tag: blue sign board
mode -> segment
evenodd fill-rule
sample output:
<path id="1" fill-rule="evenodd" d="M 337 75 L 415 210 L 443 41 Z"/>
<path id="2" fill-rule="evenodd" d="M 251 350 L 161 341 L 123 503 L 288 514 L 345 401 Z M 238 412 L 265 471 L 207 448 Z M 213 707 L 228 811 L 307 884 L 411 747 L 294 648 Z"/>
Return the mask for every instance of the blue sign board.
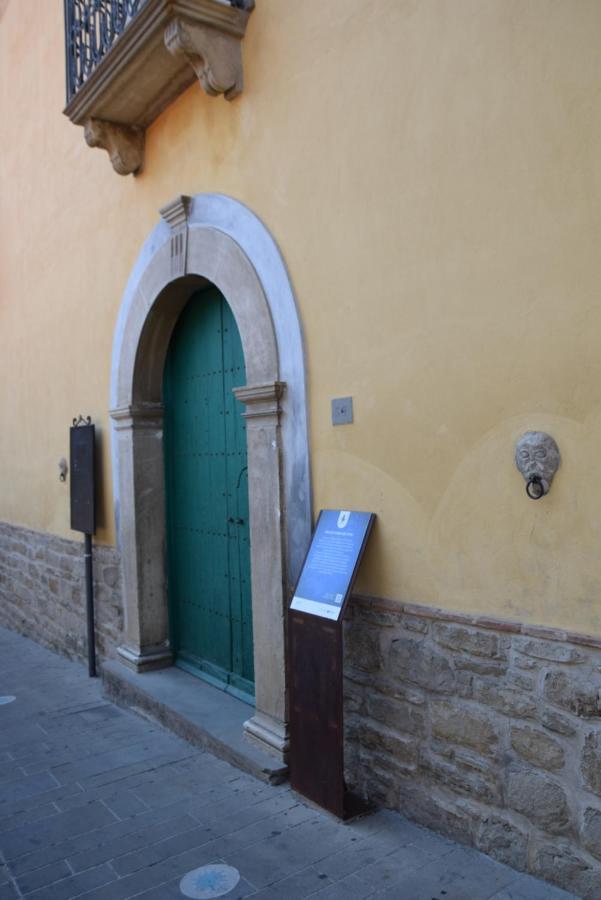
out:
<path id="1" fill-rule="evenodd" d="M 332 620 L 338 620 L 345 600 L 351 588 L 361 555 L 375 517 L 372 513 L 343 510 L 322 510 L 317 525 L 290 608 Z"/>

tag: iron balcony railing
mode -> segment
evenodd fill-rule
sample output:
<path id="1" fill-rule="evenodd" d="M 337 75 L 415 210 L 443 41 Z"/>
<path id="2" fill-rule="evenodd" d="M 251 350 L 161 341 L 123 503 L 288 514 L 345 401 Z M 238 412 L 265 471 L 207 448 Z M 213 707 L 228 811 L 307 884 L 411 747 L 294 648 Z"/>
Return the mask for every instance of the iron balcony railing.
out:
<path id="1" fill-rule="evenodd" d="M 131 20 L 148 0 L 65 0 L 65 31 L 67 90 L 67 104 L 86 81 Z"/>

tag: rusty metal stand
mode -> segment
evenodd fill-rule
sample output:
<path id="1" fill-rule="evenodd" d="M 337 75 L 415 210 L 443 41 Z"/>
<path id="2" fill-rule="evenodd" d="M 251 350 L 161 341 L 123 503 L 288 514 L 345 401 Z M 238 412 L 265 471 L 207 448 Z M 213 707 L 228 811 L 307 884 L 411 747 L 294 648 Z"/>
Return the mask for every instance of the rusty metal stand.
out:
<path id="1" fill-rule="evenodd" d="M 290 610 L 289 617 L 290 705 L 290 728 L 291 732 L 290 757 L 291 784 L 293 789 L 339 817 L 344 818 L 343 697 L 342 692 L 342 644 L 341 623 Z"/>
<path id="2" fill-rule="evenodd" d="M 93 586 L 92 555 L 92 534 L 85 533 L 84 539 L 85 578 L 86 582 L 86 609 L 87 631 L 88 669 L 90 677 L 96 677 L 96 658 L 95 635 L 94 605 Z"/>

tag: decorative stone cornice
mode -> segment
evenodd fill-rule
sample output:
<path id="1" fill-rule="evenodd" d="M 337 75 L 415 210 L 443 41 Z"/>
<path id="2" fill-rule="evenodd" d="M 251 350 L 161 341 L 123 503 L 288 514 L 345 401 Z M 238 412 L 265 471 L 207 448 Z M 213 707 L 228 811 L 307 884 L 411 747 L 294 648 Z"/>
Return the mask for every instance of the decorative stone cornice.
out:
<path id="1" fill-rule="evenodd" d="M 135 427 L 137 429 L 144 428 L 154 430 L 161 428 L 164 416 L 164 406 L 160 403 L 138 403 L 130 405 L 109 410 L 109 414 L 115 423 L 115 428 L 117 431 L 130 429 Z"/>
<path id="2" fill-rule="evenodd" d="M 178 195 L 171 201 L 160 208 L 159 213 L 173 231 L 187 226 L 190 210 L 191 198 L 186 195 Z"/>
<path id="3" fill-rule="evenodd" d="M 223 94 L 230 101 L 241 92 L 243 86 L 241 43 L 254 2 L 249 0 L 146 0 L 70 101 L 64 111 L 71 121 L 86 128 L 86 139 L 90 146 L 107 149 L 114 168 L 120 175 L 139 172 L 143 166 L 144 132 L 147 126 L 197 78 L 208 96 Z"/>
<path id="4" fill-rule="evenodd" d="M 280 401 L 285 391 L 286 383 L 277 381 L 272 383 L 234 388 L 233 392 L 239 402 L 243 403 L 246 407 L 246 411 L 242 414 L 245 419 L 270 418 L 278 419 L 281 412 Z"/>

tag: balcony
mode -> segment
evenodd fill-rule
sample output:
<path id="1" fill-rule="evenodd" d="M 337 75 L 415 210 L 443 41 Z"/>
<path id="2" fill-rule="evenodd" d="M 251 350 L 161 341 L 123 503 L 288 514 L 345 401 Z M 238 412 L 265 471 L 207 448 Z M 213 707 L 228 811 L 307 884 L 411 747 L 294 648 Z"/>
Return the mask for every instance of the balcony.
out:
<path id="1" fill-rule="evenodd" d="M 243 88 L 241 43 L 255 0 L 65 0 L 65 30 L 67 85 L 67 105 L 64 112 L 73 123 L 84 127 L 85 138 L 89 146 L 107 149 L 114 170 L 123 175 L 139 172 L 143 166 L 145 130 L 169 104 L 197 79 L 207 94 L 233 100 Z"/>

